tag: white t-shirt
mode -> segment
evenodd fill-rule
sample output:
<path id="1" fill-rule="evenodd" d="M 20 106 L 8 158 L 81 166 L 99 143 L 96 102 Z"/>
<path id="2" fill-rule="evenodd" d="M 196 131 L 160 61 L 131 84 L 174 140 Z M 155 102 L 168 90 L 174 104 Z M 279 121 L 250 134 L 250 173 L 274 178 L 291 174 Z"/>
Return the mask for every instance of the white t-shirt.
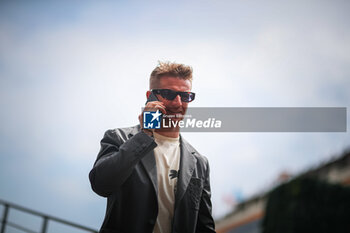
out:
<path id="1" fill-rule="evenodd" d="M 153 233 L 171 233 L 171 224 L 174 212 L 175 195 L 179 168 L 180 154 L 179 137 L 175 138 L 171 138 L 160 135 L 161 134 L 154 133 L 155 142 L 159 145 L 154 149 L 155 158 L 157 167 L 158 191 L 158 214 Z"/>

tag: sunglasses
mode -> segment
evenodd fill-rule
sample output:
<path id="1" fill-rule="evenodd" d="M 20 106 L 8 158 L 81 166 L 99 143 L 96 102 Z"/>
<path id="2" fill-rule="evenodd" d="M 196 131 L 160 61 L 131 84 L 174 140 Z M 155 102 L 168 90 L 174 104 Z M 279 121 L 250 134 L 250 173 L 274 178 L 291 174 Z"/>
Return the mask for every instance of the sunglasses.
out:
<path id="1" fill-rule="evenodd" d="M 164 98 L 168 100 L 174 100 L 178 94 L 179 95 L 180 95 L 182 103 L 183 102 L 190 102 L 194 100 L 195 98 L 195 93 L 191 92 L 181 92 L 175 91 L 168 89 L 152 89 L 151 91 L 155 94 L 159 94 Z"/>

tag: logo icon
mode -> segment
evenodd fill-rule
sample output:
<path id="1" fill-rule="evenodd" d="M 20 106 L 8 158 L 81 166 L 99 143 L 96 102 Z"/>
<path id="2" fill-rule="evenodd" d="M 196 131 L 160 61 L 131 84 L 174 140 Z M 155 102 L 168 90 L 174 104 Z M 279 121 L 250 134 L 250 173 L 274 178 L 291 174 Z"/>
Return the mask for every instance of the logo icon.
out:
<path id="1" fill-rule="evenodd" d="M 159 112 L 159 110 L 155 111 L 144 111 L 143 114 L 143 128 L 148 129 L 159 129 L 161 126 L 161 118 L 162 113 Z"/>
<path id="2" fill-rule="evenodd" d="M 179 171 L 174 170 L 170 170 L 170 174 L 168 175 L 172 178 L 171 179 L 177 178 L 179 175 Z"/>

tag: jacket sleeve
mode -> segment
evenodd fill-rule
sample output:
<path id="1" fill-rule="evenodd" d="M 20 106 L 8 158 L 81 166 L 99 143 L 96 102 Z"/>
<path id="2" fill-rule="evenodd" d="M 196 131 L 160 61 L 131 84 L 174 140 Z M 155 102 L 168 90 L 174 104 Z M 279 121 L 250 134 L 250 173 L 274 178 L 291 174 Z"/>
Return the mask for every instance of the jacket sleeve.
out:
<path id="1" fill-rule="evenodd" d="M 131 174 L 137 163 L 149 152 L 154 149 L 157 145 L 154 141 L 153 138 L 141 131 L 136 134 L 126 141 L 121 138 L 121 135 L 117 134 L 115 130 L 107 130 L 101 142 L 101 148 L 99 152 L 93 168 L 89 173 L 89 177 L 92 188 L 98 195 L 105 197 L 109 196 L 121 186 Z"/>
<path id="2" fill-rule="evenodd" d="M 206 161 L 207 165 L 207 169 L 201 199 L 198 217 L 196 229 L 196 233 L 215 233 L 215 225 L 214 220 L 212 216 L 212 209 L 211 196 L 210 179 L 209 172 L 210 174 L 209 164 L 207 160 Z"/>

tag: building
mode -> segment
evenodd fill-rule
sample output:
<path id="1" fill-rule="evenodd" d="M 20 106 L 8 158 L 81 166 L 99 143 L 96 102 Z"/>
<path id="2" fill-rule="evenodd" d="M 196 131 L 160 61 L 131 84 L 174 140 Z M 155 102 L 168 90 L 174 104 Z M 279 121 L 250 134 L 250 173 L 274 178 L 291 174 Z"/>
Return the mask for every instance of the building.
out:
<path id="1" fill-rule="evenodd" d="M 261 225 L 265 212 L 265 208 L 270 190 L 269 190 L 238 204 L 234 211 L 216 222 L 216 229 L 218 233 L 261 233 Z M 321 164 L 314 168 L 312 168 L 305 172 L 292 178 L 294 179 L 302 177 L 313 177 L 326 182 L 334 184 L 339 184 L 347 186 L 350 186 L 350 149 L 340 156 L 336 158 Z M 288 182 L 291 178 L 285 172 L 279 177 L 279 181 L 273 186 L 275 187 L 282 183 Z"/>

